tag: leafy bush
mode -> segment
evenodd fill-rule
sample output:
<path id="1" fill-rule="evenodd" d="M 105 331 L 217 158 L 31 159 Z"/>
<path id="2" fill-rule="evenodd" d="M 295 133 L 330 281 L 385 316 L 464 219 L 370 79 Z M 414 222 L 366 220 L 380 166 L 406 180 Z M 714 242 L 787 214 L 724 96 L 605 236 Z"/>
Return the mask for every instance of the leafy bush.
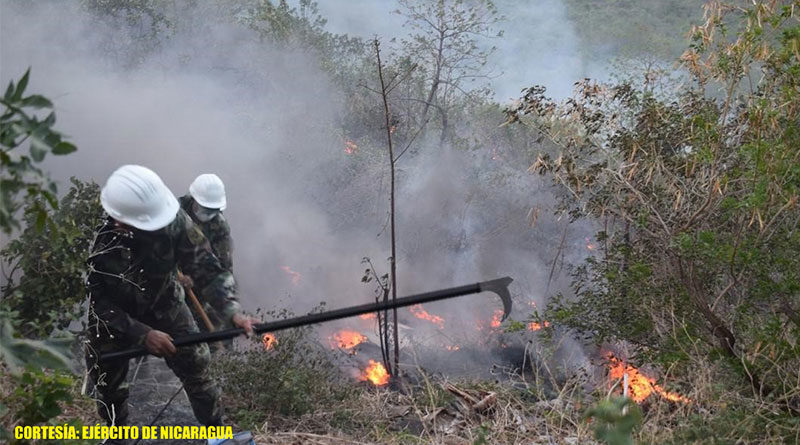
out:
<path id="1" fill-rule="evenodd" d="M 586 411 L 585 417 L 592 421 L 595 437 L 610 445 L 633 445 L 633 431 L 641 424 L 642 416 L 641 409 L 628 397 L 616 397 L 609 399 L 603 399 Z"/>
<path id="2" fill-rule="evenodd" d="M 23 96 L 29 81 L 29 69 L 17 83 L 11 82 L 0 102 L 3 106 L 0 122 L 0 230 L 8 235 L 20 227 L 17 212 L 24 208 L 24 232 L 8 244 L 1 254 L 3 261 L 13 267 L 5 282 L 0 317 L 0 372 L 3 401 L 0 405 L 0 440 L 10 440 L 7 428 L 19 424 L 32 425 L 49 421 L 62 413 L 62 407 L 74 404 L 76 379 L 69 374 L 71 336 L 34 340 L 26 337 L 32 336 L 47 337 L 55 327 L 64 327 L 74 316 L 74 308 L 84 297 L 85 290 L 81 273 L 90 236 L 81 225 L 95 223 L 99 214 L 94 207 L 81 205 L 97 199 L 97 190 L 76 181 L 59 209 L 55 184 L 46 173 L 35 165 L 43 161 L 46 154 L 65 155 L 77 149 L 53 129 L 55 114 L 51 110 L 42 120 L 36 113 L 53 109 L 53 104 L 45 97 L 38 95 Z M 24 274 L 17 282 L 14 275 L 19 271 Z M 27 155 L 20 152 L 25 146 L 29 149 Z M 74 420 L 66 422 L 78 425 Z"/>
<path id="3" fill-rule="evenodd" d="M 322 345 L 308 336 L 313 329 L 306 327 L 275 333 L 276 344 L 267 350 L 260 338 L 255 338 L 247 350 L 215 356 L 211 369 L 219 380 L 227 410 L 242 427 L 254 427 L 271 414 L 298 416 L 311 411 L 318 407 L 339 402 L 350 394 L 349 385 L 345 385 L 340 370 L 331 360 L 329 354 Z M 288 318 L 290 314 L 286 309 L 276 313 L 268 313 L 270 319 Z"/>
<path id="4" fill-rule="evenodd" d="M 30 365 L 20 375 L 10 375 L 1 370 L 0 381 L 7 387 L 3 389 L 3 401 L 0 405 L 0 440 L 13 444 L 25 444 L 29 441 L 13 439 L 13 428 L 18 425 L 70 425 L 80 430 L 84 423 L 73 415 L 75 410 L 67 408 L 80 405 L 82 410 L 95 404 L 78 394 L 80 381 L 70 373 L 62 371 L 46 371 Z M 75 440 L 59 440 L 58 442 L 65 445 L 76 445 L 92 443 L 89 441 L 77 439 Z"/>
<path id="5" fill-rule="evenodd" d="M 555 298 L 544 316 L 598 341 L 624 341 L 638 361 L 654 362 L 677 373 L 687 372 L 697 358 L 718 366 L 717 378 L 772 418 L 795 434 L 799 427 L 782 414 L 800 412 L 800 348 L 796 347 L 800 328 L 800 162 L 800 53 L 800 20 L 795 12 L 798 1 L 771 2 L 761 1 L 744 8 L 729 9 L 716 2 L 708 3 L 704 25 L 692 29 L 693 43 L 680 59 L 689 76 L 679 86 L 657 71 L 644 73 L 644 82 L 600 83 L 578 82 L 575 97 L 557 104 L 546 97 L 542 88 L 530 88 L 518 106 L 509 111 L 509 120 L 536 127 L 549 137 L 550 151 L 542 154 L 529 170 L 553 176 L 561 194 L 560 209 L 574 219 L 588 217 L 604 226 L 597 234 L 599 253 L 573 270 L 573 293 Z M 768 434 L 766 425 L 751 434 Z"/>
<path id="6" fill-rule="evenodd" d="M 39 229 L 43 227 L 47 217 L 46 203 L 55 208 L 57 204 L 55 183 L 35 164 L 42 162 L 47 154 L 62 155 L 69 154 L 77 149 L 74 145 L 63 140 L 63 136 L 52 128 L 56 120 L 55 113 L 51 111 L 41 120 L 34 112 L 53 109 L 53 104 L 46 98 L 40 95 L 23 96 L 29 81 L 30 69 L 16 83 L 10 82 L 0 102 L 3 108 L 0 118 L 0 175 L 0 230 L 7 234 L 20 227 L 15 214 L 27 203 L 31 204 L 29 211 L 31 215 L 30 222 Z M 29 149 L 29 155 L 20 152 L 26 145 Z M 23 191 L 27 194 L 23 199 L 18 198 Z"/>
<path id="7" fill-rule="evenodd" d="M 26 208 L 24 219 L 26 229 L 0 252 L 2 259 L 12 266 L 9 280 L 2 289 L 4 306 L 15 313 L 20 320 L 20 331 L 24 336 L 47 337 L 53 329 L 65 329 L 70 322 L 81 318 L 80 309 L 85 297 L 85 263 L 94 234 L 102 219 L 103 212 L 99 202 L 99 186 L 94 183 L 87 183 L 73 178 L 71 188 L 59 205 L 50 215 L 49 223 L 41 230 L 37 229 L 35 221 L 38 217 L 38 207 L 33 205 Z"/>

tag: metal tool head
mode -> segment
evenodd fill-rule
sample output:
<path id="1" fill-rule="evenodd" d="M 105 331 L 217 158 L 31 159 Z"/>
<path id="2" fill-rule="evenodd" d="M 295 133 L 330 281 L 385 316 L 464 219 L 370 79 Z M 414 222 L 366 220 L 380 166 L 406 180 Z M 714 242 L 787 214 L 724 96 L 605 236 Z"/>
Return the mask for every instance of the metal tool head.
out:
<path id="1" fill-rule="evenodd" d="M 513 280 L 511 277 L 505 277 L 480 283 L 480 287 L 482 291 L 488 291 L 496 293 L 501 299 L 503 303 L 504 311 L 501 321 L 503 321 L 510 315 L 512 308 L 512 302 L 508 286 Z"/>

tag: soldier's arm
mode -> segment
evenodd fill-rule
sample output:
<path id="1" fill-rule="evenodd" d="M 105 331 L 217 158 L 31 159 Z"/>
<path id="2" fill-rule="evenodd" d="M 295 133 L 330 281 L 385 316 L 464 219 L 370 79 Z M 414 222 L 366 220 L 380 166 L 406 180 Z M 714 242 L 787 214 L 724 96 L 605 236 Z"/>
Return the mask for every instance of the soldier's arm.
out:
<path id="1" fill-rule="evenodd" d="M 232 264 L 233 242 L 231 237 L 229 224 L 224 219 L 222 215 L 220 215 L 216 218 L 220 218 L 219 225 L 219 232 L 215 235 L 214 246 L 215 252 L 223 268 L 232 272 Z"/>
<path id="2" fill-rule="evenodd" d="M 93 326 L 94 334 L 100 336 L 113 335 L 137 344 L 142 344 L 151 327 L 135 319 L 117 305 L 114 300 L 115 296 L 119 295 L 119 286 L 124 284 L 119 276 L 108 274 L 103 271 L 102 261 L 95 261 L 90 264 L 90 272 L 88 278 L 88 289 L 90 309 L 93 313 L 98 326 Z"/>
<path id="3" fill-rule="evenodd" d="M 217 257 L 213 254 L 209 243 L 201 231 L 184 212 L 180 210 L 179 217 L 183 219 L 183 226 L 177 244 L 177 254 L 178 264 L 182 272 L 190 276 L 193 280 L 201 298 L 208 303 L 221 314 L 224 320 L 231 320 L 234 314 L 240 312 L 240 306 L 234 294 L 234 282 L 233 275 L 222 267 Z"/>

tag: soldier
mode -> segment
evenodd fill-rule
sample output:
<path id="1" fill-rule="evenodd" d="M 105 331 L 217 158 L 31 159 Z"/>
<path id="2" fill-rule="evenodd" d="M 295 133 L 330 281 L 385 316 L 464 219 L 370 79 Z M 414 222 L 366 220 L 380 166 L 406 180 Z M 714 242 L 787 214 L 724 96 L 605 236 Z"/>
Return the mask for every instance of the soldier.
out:
<path id="1" fill-rule="evenodd" d="M 232 256 L 233 246 L 230 233 L 230 228 L 222 212 L 226 209 L 226 197 L 224 185 L 220 178 L 214 174 L 200 174 L 192 183 L 189 188 L 189 193 L 179 199 L 180 206 L 201 229 L 211 245 L 212 250 L 226 270 L 232 273 Z"/>
<path id="2" fill-rule="evenodd" d="M 219 390 L 209 373 L 210 354 L 207 344 L 176 348 L 172 342 L 173 337 L 199 332 L 184 298 L 183 289 L 177 281 L 178 267 L 192 275 L 204 299 L 232 324 L 252 334 L 252 320 L 240 312 L 240 307 L 234 295 L 232 274 L 220 265 L 201 231 L 181 208 L 173 194 L 153 171 L 137 165 L 125 165 L 114 171 L 101 191 L 101 203 L 109 217 L 97 233 L 88 262 L 88 287 L 90 307 L 87 365 L 99 396 L 98 413 L 109 423 L 124 424 L 128 421 L 127 388 L 124 384 L 128 370 L 129 360 L 104 363 L 97 363 L 97 355 L 143 344 L 152 354 L 165 357 L 167 364 L 183 383 L 198 422 L 209 426 L 222 424 L 222 413 L 218 402 Z"/>
<path id="3" fill-rule="evenodd" d="M 189 188 L 189 193 L 179 199 L 180 206 L 187 213 L 209 241 L 212 251 L 219 260 L 223 268 L 232 273 L 232 257 L 233 245 L 230 233 L 230 228 L 222 212 L 226 209 L 226 197 L 224 185 L 220 178 L 214 174 L 200 174 L 192 183 Z M 223 319 L 211 305 L 205 303 L 204 308 L 209 318 L 216 328 L 228 327 Z M 190 276 L 185 276 L 181 283 L 191 288 L 193 284 Z M 205 330 L 205 326 L 199 318 L 198 314 L 195 314 L 195 319 L 201 330 Z M 228 347 L 232 347 L 232 340 L 222 342 Z"/>

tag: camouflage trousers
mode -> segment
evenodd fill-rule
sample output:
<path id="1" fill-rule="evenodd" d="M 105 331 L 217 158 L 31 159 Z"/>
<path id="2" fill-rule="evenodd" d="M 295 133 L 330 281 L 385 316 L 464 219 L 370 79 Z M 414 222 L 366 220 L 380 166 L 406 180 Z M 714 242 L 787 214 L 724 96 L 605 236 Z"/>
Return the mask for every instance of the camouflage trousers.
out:
<path id="1" fill-rule="evenodd" d="M 96 359 L 97 355 L 127 348 L 132 344 L 114 339 L 112 335 L 92 335 L 90 341 L 91 354 L 87 354 L 87 369 L 96 394 L 98 414 L 109 424 L 113 421 L 116 425 L 125 425 L 128 421 L 128 406 L 127 402 L 129 391 L 126 381 L 130 360 L 125 360 L 99 364 Z M 202 424 L 207 426 L 222 425 L 222 412 L 219 402 L 220 390 L 209 373 L 210 357 L 209 347 L 205 344 L 177 348 L 174 356 L 165 359 L 168 366 L 182 382 L 196 418 Z M 165 332 L 174 338 L 199 331 L 188 307 L 184 302 L 166 310 L 153 310 L 158 316 L 140 320 L 155 329 Z"/>

